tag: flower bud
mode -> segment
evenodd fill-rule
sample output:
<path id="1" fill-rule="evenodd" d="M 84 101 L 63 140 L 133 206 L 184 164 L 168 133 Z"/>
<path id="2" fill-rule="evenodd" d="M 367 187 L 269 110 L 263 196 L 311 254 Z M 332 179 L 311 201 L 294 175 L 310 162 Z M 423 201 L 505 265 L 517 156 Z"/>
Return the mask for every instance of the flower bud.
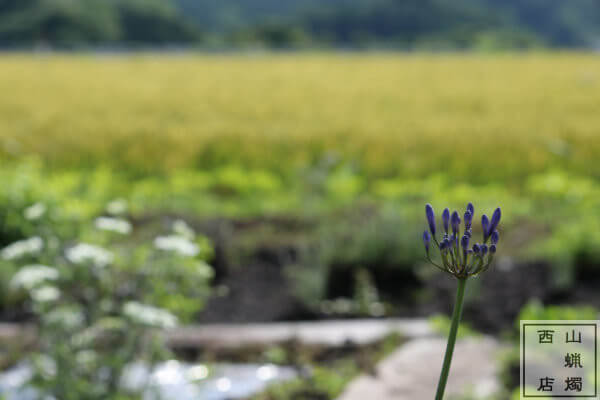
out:
<path id="1" fill-rule="evenodd" d="M 435 218 L 433 207 L 429 204 L 427 204 L 425 208 L 427 221 L 429 226 L 430 231 L 433 236 L 435 236 L 436 231 L 436 227 Z"/>
<path id="2" fill-rule="evenodd" d="M 431 239 L 430 235 L 428 231 L 424 231 L 423 236 L 423 240 L 427 254 L 429 251 L 429 247 L 431 240 Z"/>
<path id="3" fill-rule="evenodd" d="M 490 224 L 489 218 L 484 214 L 482 217 L 481 224 L 482 222 L 482 227 L 484 239 L 484 241 L 486 241 L 488 237 L 489 224 Z"/>
<path id="4" fill-rule="evenodd" d="M 469 247 L 469 242 L 470 238 L 466 235 L 464 235 L 461 240 L 461 246 L 462 246 L 464 251 L 467 251 L 468 245 Z"/>
<path id="5" fill-rule="evenodd" d="M 488 250 L 488 246 L 484 244 L 482 244 L 481 247 L 481 252 L 482 256 L 485 256 L 487 254 Z"/>
<path id="6" fill-rule="evenodd" d="M 490 224 L 488 230 L 488 236 L 493 232 L 495 231 L 499 224 L 501 217 L 501 210 L 498 206 L 494 212 L 492 216 Z"/>
<path id="7" fill-rule="evenodd" d="M 490 218 L 486 215 L 482 215 L 481 219 L 483 238 L 482 243 L 476 243 L 473 237 L 474 207 L 469 201 L 463 215 L 461 211 L 450 211 L 447 207 L 441 212 L 440 238 L 436 236 L 437 231 L 435 213 L 431 204 L 426 204 L 425 209 L 428 228 L 424 230 L 422 237 L 428 260 L 437 267 L 453 275 L 459 279 L 465 279 L 487 270 L 494 258 L 499 240 L 499 233 L 497 229 L 501 216 L 500 208 L 496 209 Z M 437 263 L 430 258 L 430 253 L 432 242 L 436 245 L 434 249 L 440 253 L 442 263 Z M 460 226 L 464 220 L 464 229 Z"/>
<path id="8" fill-rule="evenodd" d="M 490 238 L 491 240 L 491 244 L 496 245 L 498 243 L 499 239 L 499 233 L 496 229 L 495 231 L 493 231 Z"/>
<path id="9" fill-rule="evenodd" d="M 456 236 L 458 234 L 460 223 L 461 221 L 457 211 L 455 211 L 452 213 L 451 220 L 452 230 L 454 235 Z"/>
<path id="10" fill-rule="evenodd" d="M 471 228 L 472 220 L 473 216 L 471 212 L 467 210 L 464 215 L 465 230 L 469 230 Z"/>
<path id="11" fill-rule="evenodd" d="M 448 208 L 445 208 L 442 214 L 442 217 L 444 229 L 445 232 L 448 233 L 449 227 L 450 216 L 450 212 Z"/>
<path id="12" fill-rule="evenodd" d="M 470 212 L 473 217 L 474 215 L 474 207 L 472 203 L 470 202 L 469 202 L 466 208 L 468 212 L 469 211 Z"/>

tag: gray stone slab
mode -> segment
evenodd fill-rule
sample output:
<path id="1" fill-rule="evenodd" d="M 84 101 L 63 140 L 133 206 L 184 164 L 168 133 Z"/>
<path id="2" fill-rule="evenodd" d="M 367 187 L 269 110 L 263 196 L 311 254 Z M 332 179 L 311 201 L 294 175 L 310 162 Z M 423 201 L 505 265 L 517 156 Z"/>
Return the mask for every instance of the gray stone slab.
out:
<path id="1" fill-rule="evenodd" d="M 378 365 L 374 376 L 363 375 L 351 382 L 338 400 L 363 400 L 367 399 L 388 400 L 428 400 L 434 398 L 447 340 L 439 338 L 425 338 L 408 341 Z M 456 345 L 446 392 L 447 395 L 469 393 L 476 398 L 486 398 L 500 389 L 498 378 L 498 363 L 496 357 L 500 347 L 495 339 L 489 337 L 461 339 Z"/>
<path id="2" fill-rule="evenodd" d="M 367 344 L 375 342 L 392 333 L 397 333 L 407 338 L 419 338 L 432 336 L 433 332 L 428 321 L 424 319 L 372 319 L 368 320 L 348 320 L 278 323 L 242 324 L 215 324 L 186 327 L 181 327 L 168 333 L 169 341 L 172 347 L 196 345 L 205 347 L 226 348 L 232 348 L 256 345 L 267 345 L 296 340 L 304 344 L 328 346 L 341 346 L 348 342 L 359 344 Z"/>
<path id="3" fill-rule="evenodd" d="M 276 323 L 208 324 L 178 327 L 167 332 L 167 339 L 170 346 L 175 348 L 182 347 L 233 348 L 249 346 L 265 346 L 295 340 L 307 345 L 341 346 L 348 342 L 359 344 L 367 344 L 375 342 L 392 333 L 397 333 L 407 338 L 420 338 L 434 335 L 429 323 L 426 319 L 360 319 L 358 320 L 342 320 Z M 0 341 L 6 341 L 26 338 L 30 341 L 35 341 L 35 330 L 32 326 L 8 323 L 0 324 Z"/>

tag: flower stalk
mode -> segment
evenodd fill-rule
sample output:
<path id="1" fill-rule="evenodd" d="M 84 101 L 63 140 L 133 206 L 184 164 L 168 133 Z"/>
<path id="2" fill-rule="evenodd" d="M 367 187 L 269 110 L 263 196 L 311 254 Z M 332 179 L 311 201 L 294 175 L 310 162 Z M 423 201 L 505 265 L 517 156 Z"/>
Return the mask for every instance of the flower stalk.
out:
<path id="1" fill-rule="evenodd" d="M 473 234 L 472 225 L 475 212 L 473 204 L 468 203 L 462 222 L 459 213 L 455 211 L 451 214 L 447 208 L 442 212 L 443 232 L 439 241 L 436 236 L 436 222 L 433 207 L 428 203 L 425 208 L 426 219 L 429 230 L 423 233 L 423 240 L 425 247 L 427 260 L 433 265 L 439 269 L 454 276 L 458 282 L 457 291 L 447 345 L 435 399 L 442 400 L 448 378 L 458 330 L 462 314 L 465 290 L 468 278 L 477 276 L 488 269 L 493 260 L 500 237 L 497 230 L 501 217 L 501 211 L 498 207 L 493 214 L 491 220 L 484 214 L 481 219 L 482 243 L 475 243 L 470 246 Z M 434 261 L 430 251 L 436 247 L 439 253 L 439 261 Z M 461 223 L 464 222 L 464 230 L 461 237 Z M 486 242 L 490 241 L 489 248 Z"/>
<path id="2" fill-rule="evenodd" d="M 442 400 L 447 382 L 454 350 L 458 329 L 462 315 L 462 311 L 464 300 L 464 296 L 467 278 L 458 278 L 458 284 L 455 303 L 452 318 L 443 364 L 438 384 L 435 400 Z"/>

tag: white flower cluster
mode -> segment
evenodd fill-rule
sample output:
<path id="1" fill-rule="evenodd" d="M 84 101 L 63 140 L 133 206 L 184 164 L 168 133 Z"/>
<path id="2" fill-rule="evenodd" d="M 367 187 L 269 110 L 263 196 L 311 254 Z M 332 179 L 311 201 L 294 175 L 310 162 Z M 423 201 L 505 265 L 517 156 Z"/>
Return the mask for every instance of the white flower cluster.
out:
<path id="1" fill-rule="evenodd" d="M 174 233 L 180 236 L 184 237 L 188 239 L 194 239 L 196 235 L 194 231 L 184 220 L 180 219 L 174 221 L 172 228 Z"/>
<path id="2" fill-rule="evenodd" d="M 154 245 L 157 249 L 167 251 L 172 251 L 177 253 L 183 256 L 196 257 L 200 252 L 200 247 L 195 243 L 188 238 L 177 235 L 170 235 L 166 236 L 162 236 L 156 237 L 154 241 Z"/>
<path id="3" fill-rule="evenodd" d="M 43 265 L 29 265 L 21 268 L 13 277 L 10 282 L 10 286 L 14 288 L 30 290 L 42 283 L 51 280 L 57 280 L 59 277 L 59 272 L 54 268 Z"/>
<path id="4" fill-rule="evenodd" d="M 40 218 L 46 213 L 47 209 L 46 205 L 44 203 L 38 202 L 29 207 L 25 209 L 23 214 L 26 219 L 29 220 L 36 220 Z"/>
<path id="5" fill-rule="evenodd" d="M 85 243 L 80 243 L 66 251 L 66 258 L 71 262 L 77 264 L 82 264 L 90 261 L 95 267 L 104 267 L 112 263 L 114 259 L 113 255 L 110 251 L 98 246 Z"/>
<path id="6" fill-rule="evenodd" d="M 124 219 L 119 218 L 105 217 L 100 217 L 95 220 L 95 226 L 97 229 L 114 232 L 122 234 L 129 234 L 132 229 L 131 223 Z"/>
<path id="7" fill-rule="evenodd" d="M 60 290 L 53 286 L 42 286 L 42 287 L 35 289 L 31 292 L 31 296 L 33 300 L 40 303 L 49 302 L 57 300 L 60 296 Z"/>
<path id="8" fill-rule="evenodd" d="M 154 307 L 133 301 L 129 301 L 123 307 L 123 313 L 134 321 L 142 324 L 166 329 L 175 327 L 177 324 L 177 317 L 166 310 Z"/>
<path id="9" fill-rule="evenodd" d="M 35 255 L 39 253 L 43 248 L 44 244 L 41 238 L 36 236 L 31 238 L 18 241 L 11 244 L 4 248 L 0 253 L 1 257 L 6 260 L 13 260 L 21 258 L 28 255 Z"/>
<path id="10" fill-rule="evenodd" d="M 106 208 L 107 213 L 114 216 L 119 215 L 126 213 L 128 209 L 128 205 L 126 200 L 121 198 L 109 202 Z"/>
<path id="11" fill-rule="evenodd" d="M 82 312 L 78 309 L 74 307 L 65 306 L 51 309 L 45 316 L 45 320 L 49 323 L 52 324 L 57 324 L 69 329 L 73 329 L 81 327 L 85 323 L 85 318 Z"/>

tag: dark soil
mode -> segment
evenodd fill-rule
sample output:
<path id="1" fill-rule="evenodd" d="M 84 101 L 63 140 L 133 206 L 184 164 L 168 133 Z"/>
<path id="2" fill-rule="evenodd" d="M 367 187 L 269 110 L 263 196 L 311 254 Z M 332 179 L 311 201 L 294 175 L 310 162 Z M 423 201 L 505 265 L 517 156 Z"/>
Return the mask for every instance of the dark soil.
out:
<path id="1" fill-rule="evenodd" d="M 306 231 L 307 225 L 291 220 L 268 220 L 262 219 L 246 222 L 216 220 L 200 223 L 195 226 L 214 240 L 217 256 L 213 263 L 217 272 L 216 286 L 227 288 L 226 293 L 215 294 L 199 318 L 200 322 L 254 322 L 308 320 L 332 318 L 306 306 L 293 294 L 292 283 L 284 272 L 284 267 L 299 261 L 301 250 L 296 237 L 284 239 L 289 232 Z M 498 259 L 494 268 L 480 278 L 469 281 L 464 314 L 464 319 L 477 329 L 489 333 L 496 333 L 512 327 L 521 308 L 532 299 L 548 302 L 600 304 L 600 296 L 591 289 L 595 284 L 583 285 L 584 290 L 561 292 L 552 286 L 550 266 L 543 262 L 520 263 L 506 257 Z M 410 266 L 396 265 L 363 266 L 371 271 L 381 299 L 392 306 L 387 316 L 400 317 L 425 317 L 438 313 L 450 315 L 456 287 L 455 279 L 445 274 L 438 274 L 426 280 L 418 277 Z M 352 297 L 354 270 L 351 265 L 330 265 L 327 277 L 327 298 Z M 239 240 L 245 235 L 254 237 L 253 244 L 240 251 Z M 263 241 L 256 239 L 268 227 L 277 233 L 264 236 Z M 587 278 L 600 282 L 600 276 Z M 359 317 L 359 315 L 346 315 L 343 317 Z"/>

